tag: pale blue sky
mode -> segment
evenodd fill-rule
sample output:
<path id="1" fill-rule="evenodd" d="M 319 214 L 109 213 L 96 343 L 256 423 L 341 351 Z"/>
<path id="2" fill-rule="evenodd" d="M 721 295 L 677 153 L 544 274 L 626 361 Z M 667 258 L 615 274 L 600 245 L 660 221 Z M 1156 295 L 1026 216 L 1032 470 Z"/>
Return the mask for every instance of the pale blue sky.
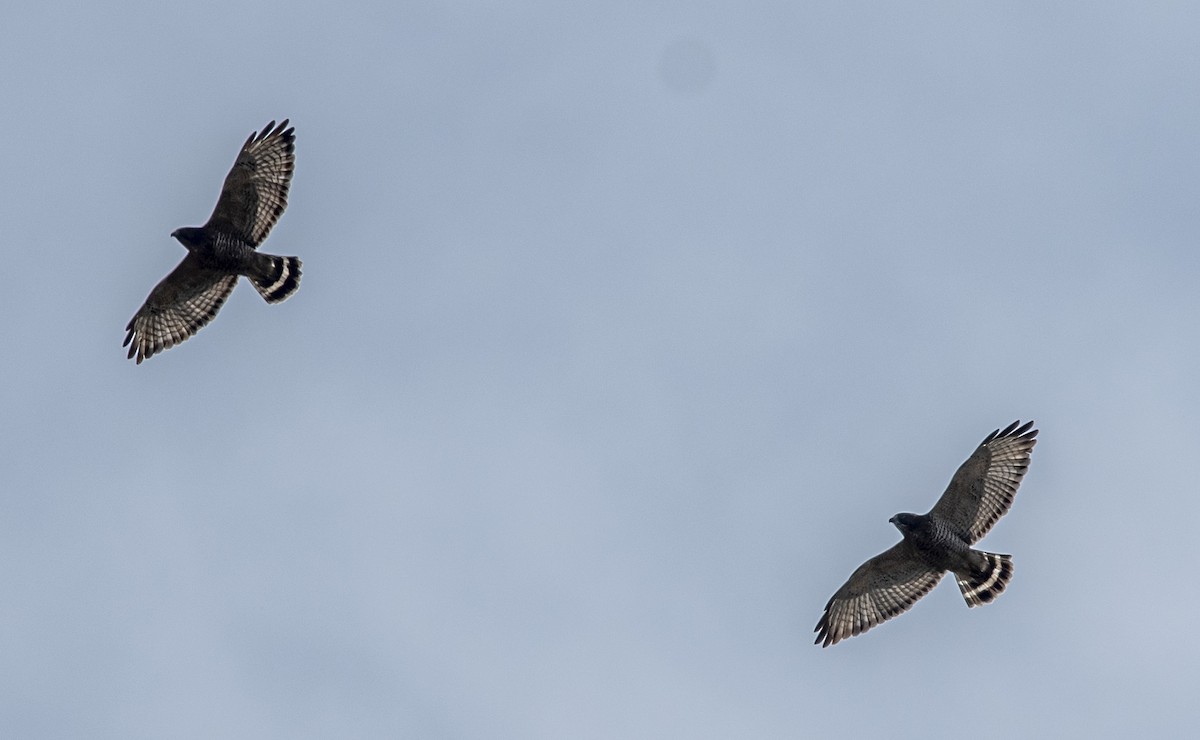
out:
<path id="1" fill-rule="evenodd" d="M 1199 598 L 1188 577 L 1200 504 L 1192 471 L 1200 446 L 1196 209 L 1200 198 L 1200 7 L 1190 3 L 602 3 L 527 2 L 319 4 L 11 5 L 0 33 L 0 221 L 7 278 L 0 293 L 0 594 L 0 728 L 20 738 L 363 738 L 1172 737 L 1193 732 Z M 1033 417 L 1043 432 L 1015 506 L 982 545 L 1015 556 L 1016 578 L 997 603 L 969 611 L 949 580 L 900 619 L 824 651 L 811 645 L 820 608 L 859 563 L 897 541 L 889 516 L 930 507 L 957 466 L 990 430 Z M 184 253 L 169 232 L 205 221 L 238 148 L 252 130 L 286 116 L 296 125 L 298 160 L 289 207 L 263 248 L 305 260 L 300 292 L 274 307 L 242 284 L 210 326 L 186 343 L 135 367 L 120 346 L 128 318 Z"/>

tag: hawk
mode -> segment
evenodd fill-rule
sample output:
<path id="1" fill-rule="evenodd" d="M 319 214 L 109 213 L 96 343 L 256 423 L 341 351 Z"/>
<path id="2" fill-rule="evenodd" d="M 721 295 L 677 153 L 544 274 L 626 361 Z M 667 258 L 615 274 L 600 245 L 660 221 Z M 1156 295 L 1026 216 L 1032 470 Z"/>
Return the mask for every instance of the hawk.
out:
<path id="1" fill-rule="evenodd" d="M 250 134 L 225 180 L 219 199 L 207 223 L 200 227 L 182 227 L 170 234 L 189 250 L 177 267 L 158 283 L 126 327 L 127 333 L 123 346 L 129 346 L 128 357 L 138 363 L 189 338 L 213 319 L 243 274 L 269 304 L 283 301 L 299 288 L 302 262 L 297 258 L 268 255 L 256 251 L 284 210 L 294 167 L 294 131 L 285 120 L 277 126 L 273 120 L 261 131 Z"/>
<path id="2" fill-rule="evenodd" d="M 865 631 L 902 613 L 935 587 L 946 571 L 952 571 L 969 608 L 992 602 L 1006 588 L 1014 572 L 1011 556 L 971 549 L 1009 509 L 1029 463 L 1038 432 L 1031 421 L 1021 426 L 1018 420 L 1002 430 L 994 430 L 959 468 L 944 493 L 927 514 L 899 513 L 890 519 L 904 537 L 898 544 L 862 564 L 828 602 L 816 626 L 816 643 L 825 647 Z"/>

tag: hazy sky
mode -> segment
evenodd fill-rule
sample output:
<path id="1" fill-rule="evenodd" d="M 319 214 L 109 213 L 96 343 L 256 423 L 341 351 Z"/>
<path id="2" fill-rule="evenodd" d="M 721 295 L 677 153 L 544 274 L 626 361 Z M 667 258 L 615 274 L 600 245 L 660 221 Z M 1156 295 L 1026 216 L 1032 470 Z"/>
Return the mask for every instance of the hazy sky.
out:
<path id="1" fill-rule="evenodd" d="M 1193 471 L 1200 452 L 1200 255 L 1200 7 L 1193 3 L 839 3 L 513 2 L 319 4 L 219 2 L 175 4 L 11 5 L 0 31 L 0 221 L 5 277 L 0 302 L 0 726 L 9 738 L 370 738 L 1179 737 L 1194 731 L 1199 598 L 1191 576 L 1200 500 Z M 811 644 L 823 604 L 859 563 L 898 540 L 890 515 L 927 509 L 983 436 L 1019 417 L 1043 430 L 1015 505 L 981 546 L 1015 556 L 1016 578 L 996 603 L 969 611 L 950 578 L 904 616 L 825 651 Z M 296 126 L 298 158 L 289 207 L 263 249 L 304 259 L 300 292 L 270 307 L 245 283 L 198 336 L 138 366 L 125 359 L 124 327 L 152 287 L 185 253 L 170 231 L 206 220 L 238 148 L 250 132 L 285 116 Z"/>

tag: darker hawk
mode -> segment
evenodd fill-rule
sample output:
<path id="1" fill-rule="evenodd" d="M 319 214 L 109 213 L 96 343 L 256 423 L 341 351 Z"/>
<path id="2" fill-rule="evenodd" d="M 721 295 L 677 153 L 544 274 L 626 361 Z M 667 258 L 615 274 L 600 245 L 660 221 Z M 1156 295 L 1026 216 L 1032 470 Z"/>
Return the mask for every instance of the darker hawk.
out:
<path id="1" fill-rule="evenodd" d="M 298 258 L 273 256 L 256 251 L 284 210 L 294 167 L 294 131 L 285 120 L 277 126 L 273 120 L 260 132 L 253 132 L 243 146 L 226 180 L 214 210 L 205 226 L 177 228 L 172 234 L 189 252 L 172 272 L 157 284 L 128 325 L 124 345 L 130 347 L 128 357 L 140 362 L 191 337 L 213 319 L 243 274 L 269 304 L 283 301 L 298 289 L 302 263 Z"/>
<path id="2" fill-rule="evenodd" d="M 824 647 L 863 632 L 905 611 L 935 586 L 947 570 L 953 572 L 969 608 L 992 602 L 1006 587 L 1013 574 L 1012 556 L 971 549 L 1010 507 L 1018 487 L 1027 470 L 1038 430 L 1017 421 L 1002 430 L 993 431 L 958 469 L 945 492 L 927 514 L 900 513 L 889 519 L 904 536 L 898 544 L 862 564 L 830 599 L 816 627 L 816 642 Z"/>

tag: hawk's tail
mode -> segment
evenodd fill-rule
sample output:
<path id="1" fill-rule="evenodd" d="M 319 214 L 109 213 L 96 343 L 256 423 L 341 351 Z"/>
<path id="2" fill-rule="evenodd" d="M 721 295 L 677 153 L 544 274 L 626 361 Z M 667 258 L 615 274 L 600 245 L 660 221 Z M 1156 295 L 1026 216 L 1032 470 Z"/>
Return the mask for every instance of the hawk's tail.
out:
<path id="1" fill-rule="evenodd" d="M 1012 556 L 979 551 L 975 551 L 984 558 L 983 567 L 965 577 L 956 573 L 957 583 L 969 607 L 974 607 L 991 602 L 1005 590 L 1014 573 Z"/>
<path id="2" fill-rule="evenodd" d="M 264 299 L 269 303 L 281 302 L 289 297 L 299 288 L 302 262 L 297 257 L 281 257 L 263 254 L 258 275 L 250 276 L 251 282 Z"/>

